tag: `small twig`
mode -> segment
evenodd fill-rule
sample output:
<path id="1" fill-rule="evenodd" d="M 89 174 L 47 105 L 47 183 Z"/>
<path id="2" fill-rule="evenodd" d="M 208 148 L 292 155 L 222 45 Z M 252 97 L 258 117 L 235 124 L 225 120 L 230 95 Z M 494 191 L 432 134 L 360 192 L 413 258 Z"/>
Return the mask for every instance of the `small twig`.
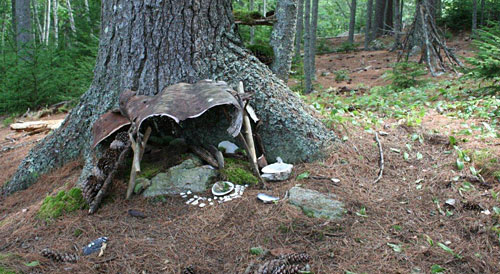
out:
<path id="1" fill-rule="evenodd" d="M 380 157 L 379 166 L 380 169 L 379 170 L 378 176 L 374 182 L 373 182 L 374 184 L 379 182 L 381 179 L 383 175 L 384 167 L 384 157 L 381 143 L 378 136 L 378 134 L 375 130 L 375 139 L 377 143 L 379 150 Z"/>

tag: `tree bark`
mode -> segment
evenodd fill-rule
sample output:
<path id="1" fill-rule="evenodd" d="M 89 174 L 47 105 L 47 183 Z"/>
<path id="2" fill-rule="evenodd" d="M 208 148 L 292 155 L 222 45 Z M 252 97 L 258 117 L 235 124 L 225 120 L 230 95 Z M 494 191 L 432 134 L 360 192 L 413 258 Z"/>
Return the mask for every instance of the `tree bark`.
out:
<path id="1" fill-rule="evenodd" d="M 289 72 L 291 67 L 294 45 L 294 39 L 296 26 L 297 0 L 278 0 L 275 12 L 276 18 L 277 20 L 273 27 L 271 35 L 270 44 L 273 48 L 274 58 L 271 69 L 276 75 L 286 83 L 288 80 Z"/>
<path id="2" fill-rule="evenodd" d="M 305 23 L 304 24 L 304 33 L 305 31 L 304 40 L 304 57 L 303 61 L 304 65 L 305 87 L 304 92 L 307 94 L 311 92 L 312 90 L 311 59 L 311 52 L 312 54 L 311 45 L 311 6 L 311 0 L 304 0 L 305 4 L 304 19 Z"/>
<path id="3" fill-rule="evenodd" d="M 48 136 L 29 152 L 10 181 L 3 188 L 3 193 L 8 194 L 27 187 L 35 182 L 40 175 L 82 156 L 86 164 L 80 178 L 85 178 L 93 167 L 91 126 L 101 114 L 117 106 L 118 96 L 125 89 L 137 90 L 139 94 L 153 95 L 170 85 L 180 82 L 194 83 L 202 79 L 226 80 L 234 89 L 241 80 L 248 91 L 255 91 L 251 103 L 262 122 L 257 131 L 263 141 L 268 160 L 280 156 L 287 162 L 310 161 L 322 156 L 335 139 L 334 134 L 309 113 L 308 109 L 297 96 L 264 65 L 244 48 L 237 32 L 232 13 L 231 0 L 207 0 L 187 1 L 167 0 L 161 1 L 117 0 L 113 1 L 102 1 L 102 17 L 100 43 L 93 81 L 88 91 L 81 97 L 81 101 L 69 114 L 60 128 Z M 186 120 L 184 133 L 189 133 L 191 122 L 200 121 L 194 131 L 204 139 L 198 140 L 206 145 L 225 139 L 230 139 L 224 128 L 220 131 L 214 130 L 214 126 L 202 120 Z"/>
<path id="4" fill-rule="evenodd" d="M 480 11 L 480 26 L 483 26 L 484 24 L 484 12 L 485 4 L 485 0 L 481 0 Z"/>
<path id="5" fill-rule="evenodd" d="M 76 28 L 71 5 L 70 0 L 66 0 L 67 7 L 68 11 L 68 15 L 70 23 L 70 28 L 72 33 L 75 34 L 76 32 Z"/>
<path id="6" fill-rule="evenodd" d="M 364 49 L 367 50 L 368 50 L 369 44 L 371 40 L 372 21 L 373 15 L 373 0 L 367 0 L 367 18 L 365 30 L 365 34 Z"/>
<path id="7" fill-rule="evenodd" d="M 385 6 L 386 0 L 376 0 L 375 5 L 375 11 L 374 22 L 372 26 L 372 31 L 373 35 L 372 38 L 374 39 L 382 35 L 384 30 L 384 23 L 385 19 L 384 16 Z"/>
<path id="8" fill-rule="evenodd" d="M 349 25 L 348 42 L 350 43 L 354 43 L 354 31 L 355 25 L 356 7 L 356 0 L 351 0 L 350 13 L 350 21 Z"/>
<path id="9" fill-rule="evenodd" d="M 15 0 L 15 14 L 16 36 L 16 43 L 19 51 L 24 51 L 28 47 L 32 40 L 32 30 L 31 19 L 30 4 L 30 0 Z"/>
<path id="10" fill-rule="evenodd" d="M 59 26 L 58 25 L 58 2 L 57 0 L 53 0 L 53 14 L 54 38 L 54 43 L 56 47 L 58 46 L 58 42 L 59 38 L 58 31 Z"/>
<path id="11" fill-rule="evenodd" d="M 474 35 L 477 29 L 477 0 L 473 0 L 473 6 L 472 23 L 472 34 Z"/>
<path id="12" fill-rule="evenodd" d="M 400 9 L 400 0 L 393 0 L 394 12 L 394 21 L 395 25 L 394 28 L 395 36 L 394 34 L 395 42 L 394 49 L 398 49 L 400 46 L 400 40 L 402 32 L 402 29 L 400 23 L 401 22 L 400 17 L 401 16 Z"/>
<path id="13" fill-rule="evenodd" d="M 302 42 L 303 34 L 303 29 L 304 21 L 303 17 L 304 11 L 304 0 L 298 0 L 297 19 L 296 27 L 295 44 L 295 60 L 300 60 L 301 42 Z"/>
<path id="14" fill-rule="evenodd" d="M 50 30 L 51 20 L 50 21 L 51 13 L 51 0 L 47 0 L 45 16 L 44 29 L 44 33 L 43 38 L 45 45 L 48 45 L 49 41 L 50 34 Z"/>
<path id="15" fill-rule="evenodd" d="M 36 0 L 32 0 L 32 4 L 34 16 L 33 15 L 36 26 L 35 31 L 35 40 L 38 35 L 38 39 L 39 43 L 42 43 L 42 36 L 41 36 L 43 32 L 42 26 L 40 22 L 38 10 L 38 4 Z"/>
<path id="16" fill-rule="evenodd" d="M 311 75 L 312 79 L 315 80 L 316 78 L 316 68 L 315 64 L 316 64 L 315 60 L 316 50 L 317 30 L 318 20 L 318 16 L 319 0 L 312 0 L 311 28 L 311 67 L 310 65 Z"/>
<path id="17" fill-rule="evenodd" d="M 11 0 L 11 10 L 12 24 L 12 28 L 13 40 L 14 48 L 17 52 L 17 32 L 16 13 L 16 0 Z"/>
<path id="18" fill-rule="evenodd" d="M 255 26 L 251 26 L 250 29 L 250 43 L 253 44 L 255 43 L 255 39 L 254 41 L 255 35 Z M 254 0 L 250 0 L 249 9 L 250 12 L 254 11 Z"/>

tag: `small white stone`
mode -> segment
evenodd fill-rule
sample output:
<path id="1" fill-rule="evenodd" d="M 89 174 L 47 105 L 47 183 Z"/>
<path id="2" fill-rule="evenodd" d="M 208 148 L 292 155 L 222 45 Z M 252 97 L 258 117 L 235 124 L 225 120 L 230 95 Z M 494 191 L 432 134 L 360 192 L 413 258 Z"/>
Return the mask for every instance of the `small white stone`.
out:
<path id="1" fill-rule="evenodd" d="M 187 194 L 183 192 L 180 193 L 181 196 L 185 196 Z"/>
<path id="2" fill-rule="evenodd" d="M 218 202 L 219 204 L 225 202 L 223 200 L 219 200 Z"/>
<path id="3" fill-rule="evenodd" d="M 208 202 L 211 202 L 212 200 L 212 198 L 208 198 Z"/>
<path id="4" fill-rule="evenodd" d="M 209 205 L 214 205 L 214 202 L 210 202 Z"/>
<path id="5" fill-rule="evenodd" d="M 200 203 L 199 206 L 201 208 L 205 207 L 207 205 L 204 203 Z"/>
<path id="6" fill-rule="evenodd" d="M 194 198 L 199 198 L 199 196 L 195 195 L 194 194 Z"/>
<path id="7" fill-rule="evenodd" d="M 246 184 L 244 185 L 246 189 L 249 185 L 247 184 Z"/>
<path id="8" fill-rule="evenodd" d="M 219 197 L 215 197 L 212 199 L 216 200 L 220 198 Z"/>
<path id="9" fill-rule="evenodd" d="M 187 192 L 185 193 L 189 195 L 193 193 L 191 191 L 187 191 Z"/>
<path id="10" fill-rule="evenodd" d="M 197 204 L 198 206 L 199 201 L 198 203 L 198 200 L 196 200 L 191 204 L 196 206 Z"/>
<path id="11" fill-rule="evenodd" d="M 226 201 L 231 201 L 233 199 L 230 197 L 226 199 L 224 200 Z"/>
<path id="12" fill-rule="evenodd" d="M 207 198 L 205 197 L 200 197 L 201 200 L 207 200 Z"/>

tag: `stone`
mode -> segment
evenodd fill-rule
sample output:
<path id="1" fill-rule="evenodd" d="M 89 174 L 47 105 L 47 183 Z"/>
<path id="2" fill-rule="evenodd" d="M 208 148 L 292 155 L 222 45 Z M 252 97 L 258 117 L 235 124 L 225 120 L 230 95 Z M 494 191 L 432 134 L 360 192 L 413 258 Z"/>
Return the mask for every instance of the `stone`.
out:
<path id="1" fill-rule="evenodd" d="M 165 173 L 160 173 L 151 179 L 151 186 L 144 191 L 143 196 L 146 197 L 153 197 L 163 195 L 174 195 L 185 191 L 187 194 L 194 193 L 200 193 L 206 191 L 209 184 L 215 180 L 217 176 L 217 170 L 212 169 L 207 166 L 203 166 L 200 160 L 187 159 L 179 165 L 172 167 Z"/>
<path id="2" fill-rule="evenodd" d="M 330 219 L 340 219 L 344 211 L 344 206 L 342 202 L 336 200 L 336 195 L 332 194 L 324 194 L 317 191 L 303 188 L 299 187 L 292 187 L 289 191 L 289 203 L 298 207 L 302 209 L 305 214 L 312 217 Z"/>
<path id="3" fill-rule="evenodd" d="M 150 186 L 150 180 L 146 178 L 137 178 L 135 182 L 134 192 L 135 194 L 139 194 L 145 189 Z"/>

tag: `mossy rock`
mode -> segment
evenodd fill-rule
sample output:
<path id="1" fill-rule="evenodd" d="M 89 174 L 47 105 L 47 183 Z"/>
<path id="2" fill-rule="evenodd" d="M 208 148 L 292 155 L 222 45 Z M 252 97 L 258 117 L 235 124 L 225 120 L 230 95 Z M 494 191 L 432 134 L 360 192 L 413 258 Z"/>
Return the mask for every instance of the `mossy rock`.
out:
<path id="1" fill-rule="evenodd" d="M 73 188 L 67 192 L 65 191 L 61 191 L 55 196 L 47 196 L 43 202 L 39 210 L 38 214 L 38 218 L 42 220 L 49 221 L 57 218 L 65 213 L 72 212 L 84 208 L 86 204 L 84 198 L 83 198 L 81 189 L 77 188 Z"/>
<path id="2" fill-rule="evenodd" d="M 244 185 L 245 184 L 254 184 L 258 183 L 258 179 L 255 177 L 251 171 L 250 164 L 244 161 L 232 158 L 225 158 L 225 165 L 224 169 L 220 170 L 221 176 L 223 180 L 226 180 L 236 184 Z"/>

